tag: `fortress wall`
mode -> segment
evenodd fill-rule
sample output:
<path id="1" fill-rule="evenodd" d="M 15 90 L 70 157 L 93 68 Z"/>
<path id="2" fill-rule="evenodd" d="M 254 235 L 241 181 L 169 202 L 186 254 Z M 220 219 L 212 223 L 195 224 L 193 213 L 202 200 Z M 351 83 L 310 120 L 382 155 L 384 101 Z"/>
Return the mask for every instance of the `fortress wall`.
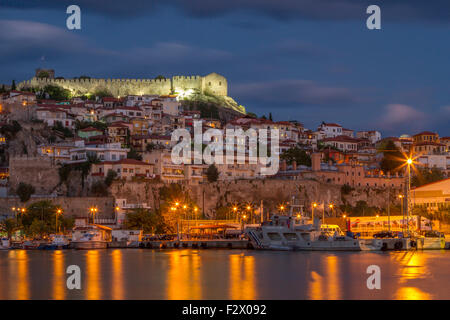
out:
<path id="1" fill-rule="evenodd" d="M 35 77 L 30 80 L 24 81 L 18 84 L 19 89 L 31 87 L 43 88 L 48 85 L 57 85 L 70 90 L 75 95 L 79 95 L 91 93 L 101 90 L 107 90 L 115 96 L 136 95 L 152 94 L 163 95 L 171 94 L 172 89 L 180 89 L 184 90 L 197 89 L 203 92 L 207 89 L 216 94 L 227 96 L 227 81 L 225 77 L 215 73 L 212 73 L 204 77 L 200 76 L 175 76 L 170 79 L 60 79 L 38 78 Z"/>
<path id="2" fill-rule="evenodd" d="M 199 76 L 176 76 L 172 78 L 172 82 L 173 88 L 176 91 L 180 89 L 185 91 L 191 89 L 197 89 L 203 92 L 202 85 L 202 81 L 203 77 Z"/>

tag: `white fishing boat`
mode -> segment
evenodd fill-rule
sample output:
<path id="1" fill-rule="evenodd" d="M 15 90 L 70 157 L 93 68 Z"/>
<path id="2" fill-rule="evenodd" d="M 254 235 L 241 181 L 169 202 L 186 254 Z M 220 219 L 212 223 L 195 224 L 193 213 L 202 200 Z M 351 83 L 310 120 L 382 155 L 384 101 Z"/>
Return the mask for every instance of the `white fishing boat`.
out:
<path id="1" fill-rule="evenodd" d="M 282 216 L 274 215 L 271 220 L 262 223 L 260 227 L 252 228 L 246 228 L 245 232 L 256 249 L 277 250 L 297 250 L 320 251 L 353 251 L 380 250 L 382 246 L 382 241 L 375 239 L 366 240 L 347 237 L 337 225 L 320 225 L 320 219 L 315 219 L 313 224 L 307 219 L 302 217 Z"/>
<path id="2" fill-rule="evenodd" d="M 8 238 L 1 238 L 0 245 L 0 250 L 9 250 L 10 248 L 10 242 Z"/>
<path id="3" fill-rule="evenodd" d="M 78 249 L 102 249 L 107 248 L 109 242 L 111 242 L 111 230 L 113 229 L 101 225 L 93 224 L 86 224 L 88 225 L 78 226 L 74 227 L 72 231 L 72 240 L 71 244 L 73 248 Z"/>
<path id="4" fill-rule="evenodd" d="M 427 250 L 440 249 L 445 249 L 446 242 L 445 240 L 445 236 L 443 233 L 436 231 L 425 231 L 417 239 L 418 248 L 421 249 Z"/>

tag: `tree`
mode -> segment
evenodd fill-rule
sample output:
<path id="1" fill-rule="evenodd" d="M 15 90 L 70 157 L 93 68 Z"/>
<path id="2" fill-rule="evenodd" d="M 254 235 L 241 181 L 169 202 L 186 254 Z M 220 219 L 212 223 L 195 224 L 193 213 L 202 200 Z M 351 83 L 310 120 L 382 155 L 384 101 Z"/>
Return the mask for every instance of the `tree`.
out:
<path id="1" fill-rule="evenodd" d="M 392 173 L 399 170 L 404 161 L 404 157 L 397 147 L 395 145 L 393 141 L 389 140 L 383 147 L 382 145 L 380 152 L 383 152 L 383 157 L 380 163 L 380 167 L 384 172 L 388 172 Z"/>
<path id="2" fill-rule="evenodd" d="M 132 159 L 138 160 L 140 161 L 142 160 L 142 156 L 132 147 L 130 147 L 130 151 L 127 154 L 127 158 Z"/>
<path id="3" fill-rule="evenodd" d="M 11 90 L 16 90 L 16 85 L 15 80 L 12 80 Z"/>
<path id="4" fill-rule="evenodd" d="M 148 143 L 146 146 L 146 151 L 149 152 L 150 152 L 156 148 L 156 144 L 152 143 Z"/>
<path id="5" fill-rule="evenodd" d="M 144 231 L 144 233 L 163 233 L 165 230 L 164 221 L 159 211 L 151 212 L 148 209 L 138 208 L 129 213 L 127 213 L 124 224 L 127 229 L 139 229 Z"/>
<path id="6" fill-rule="evenodd" d="M 21 215 L 21 221 L 24 231 L 27 236 L 37 237 L 38 236 L 40 237 L 56 232 L 56 219 L 57 211 L 62 209 L 49 200 L 45 200 L 32 203 L 26 209 L 25 214 Z M 58 225 L 63 231 L 73 227 L 73 219 L 71 218 L 64 217 L 64 215 L 58 215 L 57 219 L 58 221 Z"/>
<path id="7" fill-rule="evenodd" d="M 272 113 L 270 111 L 269 116 L 269 120 L 272 121 L 273 121 Z"/>
<path id="8" fill-rule="evenodd" d="M 294 161 L 296 161 L 297 165 L 300 165 L 311 166 L 311 157 L 303 150 L 297 147 L 296 147 L 286 150 L 280 157 L 281 159 L 286 161 L 289 165 L 290 164 Z"/>
<path id="9" fill-rule="evenodd" d="M 3 231 L 7 233 L 8 240 L 9 238 L 10 240 L 12 236 L 19 228 L 19 226 L 17 222 L 14 218 L 9 218 L 5 219 L 0 222 L 0 227 Z"/>
<path id="10" fill-rule="evenodd" d="M 41 98 L 45 98 L 48 94 L 48 98 L 59 101 L 63 100 L 67 100 L 71 98 L 71 94 L 70 90 L 61 87 L 56 85 L 46 85 L 41 92 L 39 96 Z"/>
<path id="11" fill-rule="evenodd" d="M 40 71 L 38 75 L 37 74 L 37 78 L 41 78 L 39 79 L 45 78 L 49 78 L 50 76 L 48 72 L 44 71 Z"/>
<path id="12" fill-rule="evenodd" d="M 206 172 L 207 178 L 209 183 L 215 182 L 218 180 L 219 176 L 219 172 L 215 164 L 211 164 L 208 168 Z"/>
<path id="13" fill-rule="evenodd" d="M 19 197 L 21 202 L 26 202 L 30 199 L 32 194 L 34 194 L 35 190 L 35 189 L 32 185 L 22 182 L 20 182 L 16 190 L 16 193 Z"/>
<path id="14" fill-rule="evenodd" d="M 165 80 L 166 78 L 166 77 L 162 75 L 159 75 L 154 78 L 157 80 Z"/>
<path id="15" fill-rule="evenodd" d="M 113 170 L 109 169 L 107 173 L 107 175 L 104 182 L 107 187 L 110 187 L 113 181 L 117 176 L 117 172 Z"/>
<path id="16" fill-rule="evenodd" d="M 412 177 L 411 182 L 412 186 L 417 187 L 430 183 L 442 180 L 445 178 L 443 171 L 438 168 L 434 167 L 430 169 L 428 168 L 420 168 L 415 176 Z"/>

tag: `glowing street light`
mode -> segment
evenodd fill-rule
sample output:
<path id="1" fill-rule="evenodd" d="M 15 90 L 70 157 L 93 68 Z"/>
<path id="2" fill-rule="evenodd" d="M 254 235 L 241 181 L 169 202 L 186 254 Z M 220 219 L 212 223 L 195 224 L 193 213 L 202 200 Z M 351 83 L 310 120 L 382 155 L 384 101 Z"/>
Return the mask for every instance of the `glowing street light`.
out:
<path id="1" fill-rule="evenodd" d="M 58 215 L 62 214 L 62 210 L 61 209 L 57 209 L 56 213 L 55 214 L 55 234 L 57 234 L 57 230 L 58 230 L 57 226 L 58 220 Z"/>
<path id="2" fill-rule="evenodd" d="M 312 214 L 311 216 L 312 220 L 313 225 L 314 223 L 314 209 L 319 205 L 315 202 L 313 202 L 312 205 Z"/>

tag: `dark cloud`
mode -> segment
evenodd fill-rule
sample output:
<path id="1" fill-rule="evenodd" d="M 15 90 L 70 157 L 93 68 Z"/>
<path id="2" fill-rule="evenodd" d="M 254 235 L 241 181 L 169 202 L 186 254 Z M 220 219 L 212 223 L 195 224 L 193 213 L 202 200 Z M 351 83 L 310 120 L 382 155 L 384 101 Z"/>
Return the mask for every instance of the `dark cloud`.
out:
<path id="1" fill-rule="evenodd" d="M 432 1 L 414 0 L 378 1 L 374 3 L 368 0 L 230 0 L 226 1 L 220 0 L 130 0 L 126 1 L 112 0 L 79 0 L 75 2 L 82 8 L 91 12 L 125 18 L 131 16 L 150 14 L 162 7 L 169 6 L 177 8 L 192 16 L 201 18 L 205 17 L 218 16 L 234 12 L 251 12 L 268 16 L 281 20 L 294 19 L 330 19 L 334 20 L 351 19 L 364 19 L 366 15 L 365 11 L 368 5 L 377 4 L 382 8 L 382 16 L 390 21 L 399 20 L 411 20 L 450 21 L 450 0 L 436 0 Z M 1 2 L 0 6 L 19 8 L 49 8 L 62 9 L 74 3 L 72 0 L 10 0 Z"/>
<path id="2" fill-rule="evenodd" d="M 321 85 L 314 82 L 306 80 L 289 79 L 287 80 L 279 80 L 264 82 L 257 82 L 234 85 L 232 89 L 232 95 L 244 100 L 250 100 L 259 103 L 279 105 L 291 104 L 298 105 L 313 105 L 320 106 L 335 105 L 354 104 L 360 100 L 350 89 L 346 88 L 327 86 Z"/>

